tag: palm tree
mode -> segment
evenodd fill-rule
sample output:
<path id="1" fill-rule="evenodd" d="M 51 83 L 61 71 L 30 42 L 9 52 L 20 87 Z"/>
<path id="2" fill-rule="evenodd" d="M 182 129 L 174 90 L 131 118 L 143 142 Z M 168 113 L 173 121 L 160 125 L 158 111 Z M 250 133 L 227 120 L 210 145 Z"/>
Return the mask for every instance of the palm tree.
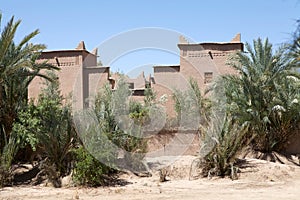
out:
<path id="1" fill-rule="evenodd" d="M 295 32 L 293 34 L 293 41 L 288 45 L 289 55 L 292 60 L 293 64 L 295 64 L 296 67 L 299 71 L 300 69 L 300 20 L 297 20 L 298 25 Z"/>
<path id="2" fill-rule="evenodd" d="M 50 79 L 41 73 L 41 70 L 46 69 L 59 69 L 45 62 L 41 63 L 36 63 L 37 60 L 41 53 L 41 51 L 45 49 L 45 45 L 39 44 L 33 44 L 29 43 L 31 39 L 39 33 L 37 29 L 23 38 L 20 43 L 15 44 L 14 39 L 16 31 L 21 22 L 20 20 L 15 22 L 13 16 L 1 32 L 0 39 L 0 186 L 4 183 L 7 178 L 7 172 L 17 150 L 17 143 L 16 134 L 12 134 L 13 123 L 16 121 L 18 113 L 27 103 L 27 92 L 28 86 L 33 79 L 38 76 L 48 79 Z M 2 17 L 0 12 L 0 26 Z"/>
<path id="3" fill-rule="evenodd" d="M 250 126 L 249 130 L 253 135 L 257 135 L 255 142 L 255 148 L 262 151 L 269 152 L 275 150 L 279 151 L 284 149 L 289 138 L 294 132 L 296 125 L 299 121 L 299 103 L 300 99 L 299 82 L 300 75 L 292 69 L 296 66 L 291 63 L 289 58 L 286 54 L 284 47 L 273 53 L 272 44 L 270 44 L 267 38 L 264 42 L 259 38 L 253 42 L 253 49 L 247 42 L 246 47 L 247 52 L 238 52 L 229 60 L 228 64 L 238 71 L 239 75 L 227 75 L 223 76 L 221 81 L 225 88 L 225 94 L 227 98 L 228 110 L 241 124 L 248 123 Z"/>
<path id="4" fill-rule="evenodd" d="M 0 116 L 0 130 L 1 138 L 0 151 L 6 142 L 12 129 L 12 125 L 17 116 L 18 111 L 27 103 L 27 88 L 30 83 L 36 76 L 40 76 L 49 79 L 49 78 L 41 73 L 41 69 L 59 69 L 47 63 L 36 63 L 36 61 L 40 55 L 41 51 L 45 49 L 45 45 L 28 43 L 30 40 L 40 32 L 36 30 L 23 38 L 20 43 L 16 45 L 14 42 L 14 37 L 17 29 L 21 21 L 19 20 L 15 22 L 13 16 L 2 31 L 0 39 L 0 109 L 1 107 Z M 2 16 L 0 13 L 0 23 Z"/>

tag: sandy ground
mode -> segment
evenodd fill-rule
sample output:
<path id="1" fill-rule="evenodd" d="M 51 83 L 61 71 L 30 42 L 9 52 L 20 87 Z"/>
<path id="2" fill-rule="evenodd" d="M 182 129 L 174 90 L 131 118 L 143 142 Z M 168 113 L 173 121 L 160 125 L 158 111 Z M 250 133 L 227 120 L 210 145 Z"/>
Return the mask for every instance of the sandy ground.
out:
<path id="1" fill-rule="evenodd" d="M 257 199 L 270 199 L 275 200 L 279 199 L 300 200 L 300 167 L 291 163 L 283 164 L 254 159 L 246 159 L 246 163 L 241 167 L 238 180 L 233 181 L 228 178 L 216 178 L 210 179 L 202 178 L 194 180 L 189 180 L 189 174 L 191 162 L 196 157 L 190 156 L 181 156 L 168 168 L 169 174 L 167 182 L 160 183 L 157 169 L 153 169 L 153 173 L 152 177 L 138 177 L 132 174 L 125 174 L 119 177 L 128 182 L 126 185 L 122 186 L 109 187 L 89 188 L 66 187 L 57 189 L 52 187 L 38 186 L 34 186 L 7 187 L 0 190 L 0 199 L 22 200 L 33 199 L 41 199 L 45 200 L 56 199 L 107 199 L 111 200 L 120 199 L 144 199 L 148 200 L 153 199 L 210 199 L 214 200 Z"/>

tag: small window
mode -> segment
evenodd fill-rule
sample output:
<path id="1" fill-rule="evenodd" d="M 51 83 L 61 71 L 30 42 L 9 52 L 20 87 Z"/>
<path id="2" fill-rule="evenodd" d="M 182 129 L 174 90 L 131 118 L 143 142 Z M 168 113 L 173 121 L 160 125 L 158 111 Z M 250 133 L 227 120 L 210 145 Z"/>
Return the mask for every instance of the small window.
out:
<path id="1" fill-rule="evenodd" d="M 213 78 L 213 72 L 205 72 L 204 75 L 204 84 L 207 84 L 212 82 Z"/>
<path id="2" fill-rule="evenodd" d="M 182 56 L 185 57 L 187 56 L 187 50 L 183 50 Z"/>
<path id="3" fill-rule="evenodd" d="M 130 89 L 134 89 L 134 84 L 135 83 L 132 82 L 128 83 L 129 90 Z"/>

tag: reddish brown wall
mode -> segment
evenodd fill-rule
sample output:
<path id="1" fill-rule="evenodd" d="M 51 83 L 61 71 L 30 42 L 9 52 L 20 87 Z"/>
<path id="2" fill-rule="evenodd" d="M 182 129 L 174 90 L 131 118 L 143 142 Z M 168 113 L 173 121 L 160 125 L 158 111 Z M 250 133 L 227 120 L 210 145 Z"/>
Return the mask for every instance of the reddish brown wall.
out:
<path id="1" fill-rule="evenodd" d="M 101 86 L 108 82 L 109 70 L 107 67 L 96 67 L 97 63 L 97 55 L 92 54 L 85 50 L 62 50 L 60 51 L 55 51 L 43 52 L 37 62 L 47 62 L 53 65 L 60 67 L 60 70 L 56 72 L 58 76 L 60 83 L 60 89 L 63 96 L 72 96 L 72 101 L 74 109 L 79 109 L 84 107 L 86 101 L 91 94 L 95 94 L 96 88 Z M 42 82 L 40 78 L 35 78 L 29 86 L 28 96 L 35 99 L 37 98 L 43 86 Z"/>
<path id="2" fill-rule="evenodd" d="M 187 89 L 189 84 L 189 79 L 192 78 L 197 81 L 197 82 L 203 93 L 208 84 L 204 84 L 204 76 L 205 72 L 213 72 L 213 78 L 219 77 L 219 75 L 236 73 L 237 72 L 226 64 L 228 56 L 232 54 L 233 52 L 243 50 L 243 43 L 228 43 L 224 44 L 212 43 L 205 43 L 203 44 L 179 44 L 178 46 L 180 49 L 180 66 L 154 66 L 154 82 L 152 86 L 158 95 L 157 96 L 159 97 L 164 94 L 167 94 L 168 100 L 165 105 L 168 115 L 174 117 L 176 113 L 175 114 L 174 107 L 174 103 L 172 99 L 172 95 L 175 88 L 179 90 L 183 91 Z"/>

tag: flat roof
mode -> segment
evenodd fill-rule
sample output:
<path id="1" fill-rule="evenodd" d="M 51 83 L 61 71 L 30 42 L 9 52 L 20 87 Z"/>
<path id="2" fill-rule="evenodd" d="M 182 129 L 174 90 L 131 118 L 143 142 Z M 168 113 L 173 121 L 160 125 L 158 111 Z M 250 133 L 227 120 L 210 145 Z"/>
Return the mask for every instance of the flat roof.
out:
<path id="1" fill-rule="evenodd" d="M 100 66 L 87 66 L 83 68 L 90 69 L 100 69 L 98 68 L 108 69 L 111 67 L 107 66 L 102 66 L 98 65 Z"/>
<path id="2" fill-rule="evenodd" d="M 166 64 L 162 65 L 154 65 L 153 68 L 160 68 L 173 67 L 180 67 L 180 65 L 178 64 L 174 65 L 176 64 L 168 65 L 164 65 Z"/>
<path id="3" fill-rule="evenodd" d="M 205 42 L 201 43 L 180 43 L 177 45 L 190 46 L 205 45 L 229 45 L 244 44 L 241 42 Z"/>
<path id="4" fill-rule="evenodd" d="M 69 50 L 46 50 L 41 52 L 44 53 L 50 53 L 65 52 L 82 52 L 83 51 L 93 55 L 95 54 L 93 54 L 88 51 L 83 49 L 78 49 L 80 50 L 76 49 L 71 49 Z"/>

